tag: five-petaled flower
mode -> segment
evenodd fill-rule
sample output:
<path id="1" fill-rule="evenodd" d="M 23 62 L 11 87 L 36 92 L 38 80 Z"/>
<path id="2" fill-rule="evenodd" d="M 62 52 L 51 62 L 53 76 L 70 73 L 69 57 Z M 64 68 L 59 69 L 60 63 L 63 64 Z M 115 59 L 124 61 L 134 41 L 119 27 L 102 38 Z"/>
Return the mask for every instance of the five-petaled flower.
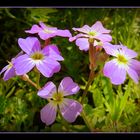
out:
<path id="1" fill-rule="evenodd" d="M 90 27 L 87 25 L 85 25 L 81 28 L 71 28 L 75 31 L 82 32 L 73 37 L 70 37 L 69 40 L 70 42 L 76 40 L 76 45 L 79 46 L 79 49 L 82 50 L 86 51 L 89 50 L 89 39 L 93 39 L 97 41 L 98 41 L 98 42 L 100 45 L 101 46 L 104 44 L 101 42 L 109 42 L 113 39 L 112 38 L 110 34 L 109 36 L 110 30 L 105 29 L 100 21 L 97 21 L 95 24 Z M 95 42 L 93 42 L 93 47 L 95 44 Z"/>
<path id="2" fill-rule="evenodd" d="M 38 96 L 39 96 L 45 99 L 48 99 L 49 101 L 49 102 L 46 106 L 41 109 L 41 118 L 42 122 L 46 123 L 46 125 L 48 125 L 52 124 L 55 120 L 57 112 L 57 109 L 60 109 L 60 111 L 65 120 L 66 120 L 69 122 L 74 122 L 82 110 L 82 105 L 78 102 L 76 100 L 65 98 L 63 97 L 66 96 L 76 94 L 79 90 L 80 89 L 78 85 L 79 84 L 74 83 L 72 79 L 69 77 L 65 77 L 61 82 L 58 88 L 58 92 L 56 88 L 56 87 L 53 82 L 48 82 L 40 91 L 39 89 Z"/>
<path id="3" fill-rule="evenodd" d="M 38 34 L 42 40 L 45 40 L 56 36 L 67 37 L 71 37 L 71 32 L 70 34 L 69 30 L 62 30 L 58 29 L 55 27 L 46 26 L 43 22 L 39 22 L 39 25 L 41 26 L 36 25 L 36 24 L 32 26 L 33 27 L 29 30 L 24 31 L 27 33 L 34 34 L 38 33 Z"/>
<path id="4" fill-rule="evenodd" d="M 133 58 L 137 57 L 137 53 L 132 50 L 128 49 L 126 46 L 120 45 L 112 45 L 112 47 L 105 48 L 106 52 L 110 55 L 117 57 L 106 63 L 104 67 L 103 72 L 105 76 L 110 78 L 111 82 L 116 85 L 123 84 L 126 78 L 126 73 L 133 79 L 135 83 L 138 83 L 140 71 L 140 62 L 134 59 Z"/>
<path id="5" fill-rule="evenodd" d="M 25 39 L 19 38 L 18 41 L 18 43 L 20 47 L 26 54 L 20 56 L 15 59 L 14 64 L 15 70 L 17 75 L 23 75 L 29 72 L 32 68 L 36 66 L 37 69 L 46 77 L 51 77 L 54 73 L 59 72 L 61 67 L 57 60 L 60 61 L 64 60 L 62 56 L 61 56 L 59 51 L 56 45 L 51 45 L 45 46 L 41 51 L 41 46 L 39 40 L 35 37 L 28 37 Z"/>

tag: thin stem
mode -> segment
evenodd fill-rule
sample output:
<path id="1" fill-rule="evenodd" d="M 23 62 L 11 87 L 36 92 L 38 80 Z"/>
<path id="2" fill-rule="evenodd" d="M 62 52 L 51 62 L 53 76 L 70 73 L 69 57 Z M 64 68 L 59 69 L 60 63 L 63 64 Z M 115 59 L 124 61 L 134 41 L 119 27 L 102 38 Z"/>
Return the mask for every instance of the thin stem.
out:
<path id="1" fill-rule="evenodd" d="M 36 79 L 37 86 L 40 90 L 40 72 L 37 72 L 37 77 L 36 75 L 37 81 Z"/>
<path id="2" fill-rule="evenodd" d="M 37 87 L 39 86 L 31 80 L 29 78 L 27 74 L 26 74 L 22 76 L 21 75 L 21 79 L 28 82 L 29 83 L 39 90 L 40 88 L 41 87 Z"/>
<path id="3" fill-rule="evenodd" d="M 96 49 L 93 45 L 94 40 L 93 39 L 89 39 L 89 45 L 90 43 L 89 48 L 89 62 L 90 62 L 89 66 L 90 72 L 87 84 L 82 96 L 81 101 L 82 105 L 83 103 L 83 101 L 86 96 L 88 92 L 88 90 L 94 78 L 94 74 L 95 76 L 94 72 L 94 68 L 96 64 L 95 62 L 96 50 Z"/>

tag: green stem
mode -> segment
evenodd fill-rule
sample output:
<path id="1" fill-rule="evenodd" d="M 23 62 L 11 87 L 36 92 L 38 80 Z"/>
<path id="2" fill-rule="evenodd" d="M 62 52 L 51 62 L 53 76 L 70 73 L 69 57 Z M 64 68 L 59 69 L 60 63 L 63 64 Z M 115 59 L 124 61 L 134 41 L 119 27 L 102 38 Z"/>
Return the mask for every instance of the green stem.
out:
<path id="1" fill-rule="evenodd" d="M 40 72 L 37 72 L 37 77 L 36 75 L 37 81 L 36 80 L 37 85 L 37 88 L 40 89 Z"/>

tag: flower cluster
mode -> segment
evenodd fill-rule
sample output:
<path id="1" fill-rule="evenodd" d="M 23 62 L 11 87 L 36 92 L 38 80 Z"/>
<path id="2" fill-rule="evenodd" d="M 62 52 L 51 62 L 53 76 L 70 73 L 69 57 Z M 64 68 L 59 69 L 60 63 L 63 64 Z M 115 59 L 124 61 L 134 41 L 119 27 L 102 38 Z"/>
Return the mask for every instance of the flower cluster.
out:
<path id="1" fill-rule="evenodd" d="M 61 30 L 54 27 L 46 26 L 43 22 L 39 22 L 39 25 L 33 25 L 30 30 L 26 30 L 25 32 L 31 34 L 38 34 L 41 39 L 46 41 L 51 38 L 58 36 L 64 37 L 68 37 L 70 42 L 75 41 L 76 39 L 76 44 L 80 50 L 89 51 L 91 67 L 90 66 L 91 71 L 89 79 L 90 83 L 93 75 L 94 75 L 93 70 L 96 59 L 95 54 L 96 56 L 96 51 L 100 48 L 99 50 L 104 50 L 106 54 L 113 56 L 114 58 L 106 63 L 105 64 L 103 70 L 103 74 L 110 79 L 111 83 L 115 85 L 123 84 L 126 78 L 127 73 L 137 84 L 140 77 L 140 62 L 134 59 L 137 57 L 137 53 L 129 49 L 125 46 L 121 44 L 119 45 L 115 45 L 111 44 L 112 38 L 110 34 L 111 30 L 104 28 L 101 22 L 98 21 L 90 27 L 87 25 L 85 25 L 81 28 L 71 28 L 75 31 L 81 32 L 80 33 L 72 37 L 71 33 L 67 30 Z M 55 44 L 48 44 L 42 45 L 37 37 L 30 36 L 26 38 L 18 38 L 18 44 L 22 51 L 16 56 L 12 58 L 10 62 L 8 60 L 8 65 L 1 70 L 0 74 L 4 73 L 3 79 L 6 81 L 15 76 L 22 76 L 26 75 L 26 78 L 28 78 L 27 73 L 36 68 L 36 72 L 41 73 L 44 77 L 51 78 L 55 73 L 60 72 L 61 66 L 59 61 L 63 61 L 64 59 L 61 54 L 58 48 Z M 76 94 L 80 89 L 77 83 L 76 83 L 69 77 L 64 77 L 59 86 L 58 91 L 54 83 L 50 81 L 46 83 L 44 87 L 39 88 L 37 95 L 45 99 L 49 102 L 46 106 L 42 108 L 40 113 L 42 122 L 48 125 L 52 124 L 55 120 L 58 111 L 63 117 L 66 121 L 70 122 L 74 122 L 82 110 L 82 105 L 78 102 L 76 100 L 64 98 L 66 96 Z"/>

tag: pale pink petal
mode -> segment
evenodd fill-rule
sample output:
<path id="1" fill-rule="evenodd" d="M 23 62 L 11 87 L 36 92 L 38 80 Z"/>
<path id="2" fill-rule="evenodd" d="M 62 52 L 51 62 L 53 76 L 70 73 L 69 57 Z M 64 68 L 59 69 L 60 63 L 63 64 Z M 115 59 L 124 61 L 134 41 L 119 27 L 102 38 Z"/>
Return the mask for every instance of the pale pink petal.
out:
<path id="1" fill-rule="evenodd" d="M 78 32 L 89 33 L 87 32 L 91 31 L 91 27 L 87 26 L 89 25 L 84 25 L 83 27 L 79 28 L 71 28 L 75 31 L 80 31 Z"/>
<path id="2" fill-rule="evenodd" d="M 15 70 L 17 75 L 22 75 L 28 73 L 35 65 L 35 64 L 31 58 L 28 58 L 30 57 L 26 54 L 25 54 L 23 55 L 22 55 L 18 57 L 14 60 L 14 64 Z"/>
<path id="3" fill-rule="evenodd" d="M 47 125 L 50 125 L 55 121 L 56 117 L 57 110 L 57 106 L 56 106 L 52 103 L 51 102 L 49 103 L 41 109 L 40 113 L 42 122 L 43 122 Z"/>
<path id="4" fill-rule="evenodd" d="M 53 37 L 56 36 L 56 33 L 48 33 L 44 31 L 40 31 L 38 34 L 42 40 L 45 40 Z"/>
<path id="5" fill-rule="evenodd" d="M 18 43 L 21 49 L 28 54 L 30 54 L 31 51 L 34 46 L 39 46 L 40 44 L 39 40 L 35 37 L 27 37 L 26 39 L 20 38 L 18 39 Z"/>
<path id="6" fill-rule="evenodd" d="M 41 61 L 38 63 L 36 63 L 36 66 L 39 71 L 46 77 L 52 77 L 54 73 L 55 73 L 59 72 L 61 67 L 59 63 L 55 60 L 51 59 L 48 57 L 47 58 L 42 61 Z"/>
<path id="7" fill-rule="evenodd" d="M 64 59 L 61 55 L 59 49 L 58 51 L 58 47 L 55 45 L 49 45 L 45 47 L 44 47 L 42 51 L 43 53 L 44 54 L 48 56 L 48 57 L 56 60 L 63 61 Z"/>
<path id="8" fill-rule="evenodd" d="M 89 43 L 87 38 L 78 38 L 76 41 L 76 45 L 79 46 L 80 51 L 81 50 L 88 51 L 89 49 Z"/>
<path id="9" fill-rule="evenodd" d="M 69 77 L 65 77 L 61 82 L 58 89 L 58 92 L 62 92 L 64 95 L 64 96 L 76 94 L 79 90 L 80 89 L 77 83 L 73 82 L 73 80 Z"/>
<path id="10" fill-rule="evenodd" d="M 71 42 L 77 39 L 77 38 L 84 37 L 88 38 L 90 36 L 85 34 L 80 33 L 75 36 L 69 38 L 70 43 Z"/>
<path id="11" fill-rule="evenodd" d="M 8 69 L 9 65 L 7 65 L 1 70 L 0 75 L 5 71 Z"/>
<path id="12" fill-rule="evenodd" d="M 96 36 L 94 36 L 94 38 L 99 40 L 103 42 L 108 42 L 112 41 L 112 36 L 108 34 L 99 34 Z"/>
<path id="13" fill-rule="evenodd" d="M 93 24 L 91 28 L 96 31 L 100 33 L 110 33 L 110 30 L 107 30 L 107 29 L 103 27 L 102 23 L 99 21 L 97 21 L 94 25 Z"/>
<path id="14" fill-rule="evenodd" d="M 60 105 L 59 105 L 61 113 L 65 120 L 66 120 L 71 123 L 75 121 L 78 115 L 80 115 L 80 114 L 82 110 L 82 105 L 78 102 L 74 100 L 70 99 L 63 98 L 65 99 L 64 100 L 62 104 Z"/>
<path id="15" fill-rule="evenodd" d="M 58 36 L 67 37 L 71 37 L 72 36 L 69 30 L 57 30 L 56 35 Z"/>
<path id="16" fill-rule="evenodd" d="M 129 67 L 127 70 L 129 76 L 133 79 L 135 83 L 138 83 L 139 78 L 137 72 L 133 69 Z"/>
<path id="17" fill-rule="evenodd" d="M 37 25 L 33 25 L 31 29 L 29 30 L 27 30 L 24 32 L 34 34 L 40 32 L 42 29 Z"/>
<path id="18" fill-rule="evenodd" d="M 119 67 L 117 63 L 115 62 L 117 61 L 112 60 L 108 62 L 107 62 L 104 67 L 103 70 L 104 75 L 109 78 L 110 78 L 111 82 L 112 83 L 116 85 L 118 85 L 124 83 L 126 76 L 126 72 L 125 68 L 121 67 Z"/>
<path id="19" fill-rule="evenodd" d="M 52 95 L 57 92 L 56 89 L 56 87 L 53 82 L 47 82 L 47 84 L 45 84 L 45 86 L 38 91 L 37 95 L 45 99 L 52 98 Z"/>

